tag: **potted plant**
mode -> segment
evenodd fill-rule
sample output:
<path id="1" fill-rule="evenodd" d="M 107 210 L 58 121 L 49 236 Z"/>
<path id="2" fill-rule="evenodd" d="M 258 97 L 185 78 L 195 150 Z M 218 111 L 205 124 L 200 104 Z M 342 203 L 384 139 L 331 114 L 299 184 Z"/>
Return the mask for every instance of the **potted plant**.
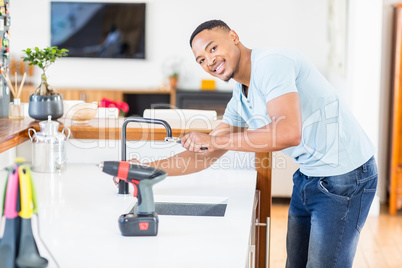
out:
<path id="1" fill-rule="evenodd" d="M 46 120 L 50 114 L 53 120 L 57 119 L 63 116 L 63 102 L 62 95 L 49 85 L 47 81 L 46 70 L 58 58 L 63 57 L 68 55 L 68 49 L 59 49 L 55 46 L 42 49 L 37 48 L 36 46 L 34 50 L 29 48 L 23 51 L 26 55 L 22 57 L 23 61 L 28 63 L 30 65 L 37 65 L 42 71 L 41 78 L 41 82 L 29 99 L 29 116 L 37 120 Z"/>
<path id="2" fill-rule="evenodd" d="M 162 70 L 164 79 L 166 79 L 170 89 L 176 90 L 177 86 L 178 80 L 182 73 L 182 71 L 183 59 L 177 56 L 173 56 L 166 58 L 162 63 Z"/>
<path id="3" fill-rule="evenodd" d="M 170 89 L 176 89 L 179 75 L 178 72 L 174 72 L 169 75 L 169 81 Z"/>

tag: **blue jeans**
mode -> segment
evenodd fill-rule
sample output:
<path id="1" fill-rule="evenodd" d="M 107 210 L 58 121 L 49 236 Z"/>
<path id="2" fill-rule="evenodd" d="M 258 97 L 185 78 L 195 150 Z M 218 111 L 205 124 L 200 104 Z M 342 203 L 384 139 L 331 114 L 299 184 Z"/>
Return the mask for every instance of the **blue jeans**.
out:
<path id="1" fill-rule="evenodd" d="M 287 243 L 287 258 L 286 267 L 290 268 L 303 267 L 325 268 L 336 267 L 345 268 L 352 267 L 360 233 L 366 220 L 377 186 L 377 167 L 373 156 L 369 161 L 353 171 L 342 175 L 329 177 L 309 177 L 297 170 L 293 176 L 294 187 L 289 209 Z"/>

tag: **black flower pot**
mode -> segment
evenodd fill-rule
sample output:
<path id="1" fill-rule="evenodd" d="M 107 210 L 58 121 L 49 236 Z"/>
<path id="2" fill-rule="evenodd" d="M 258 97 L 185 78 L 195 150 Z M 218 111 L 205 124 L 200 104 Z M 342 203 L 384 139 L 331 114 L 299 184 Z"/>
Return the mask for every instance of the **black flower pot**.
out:
<path id="1" fill-rule="evenodd" d="M 63 116 L 63 99 L 61 94 L 46 96 L 31 94 L 29 100 L 29 108 L 28 110 L 29 116 L 37 120 L 47 120 L 50 114 L 53 121 Z"/>

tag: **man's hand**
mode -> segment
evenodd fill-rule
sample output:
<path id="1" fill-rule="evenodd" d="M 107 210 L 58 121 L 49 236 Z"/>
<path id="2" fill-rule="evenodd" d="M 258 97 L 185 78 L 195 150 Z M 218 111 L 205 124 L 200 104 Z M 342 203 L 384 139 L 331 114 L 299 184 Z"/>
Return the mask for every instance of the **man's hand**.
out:
<path id="1" fill-rule="evenodd" d="M 117 177 L 113 177 L 113 181 L 116 186 L 117 188 L 118 186 L 118 185 L 120 181 L 121 180 Z M 133 159 L 128 160 L 128 162 L 136 163 L 140 163 L 137 159 L 133 158 Z"/>
<path id="2" fill-rule="evenodd" d="M 217 149 L 214 145 L 214 137 L 205 133 L 191 132 L 183 137 L 181 140 L 181 143 L 184 148 L 191 152 L 212 152 L 216 149 Z M 208 149 L 203 149 L 206 148 Z"/>

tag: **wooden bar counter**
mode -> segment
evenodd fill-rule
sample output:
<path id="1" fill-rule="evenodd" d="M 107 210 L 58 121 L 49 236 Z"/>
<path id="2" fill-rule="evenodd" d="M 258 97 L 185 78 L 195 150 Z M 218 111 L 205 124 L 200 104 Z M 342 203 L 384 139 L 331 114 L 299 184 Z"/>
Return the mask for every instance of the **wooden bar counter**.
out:
<path id="1" fill-rule="evenodd" d="M 84 124 L 79 123 L 75 123 L 67 119 L 60 119 L 56 122 L 60 122 L 59 131 L 61 131 L 65 125 L 71 130 L 71 134 L 70 138 L 81 139 L 121 139 L 121 126 L 125 118 L 119 118 L 117 119 L 93 119 Z M 11 120 L 7 118 L 0 118 L 0 153 L 1 153 L 22 143 L 29 140 L 28 131 L 29 128 L 33 128 L 38 131 L 40 130 L 39 123 L 41 121 L 36 121 L 30 118 L 26 118 L 22 120 Z M 163 126 L 157 125 L 152 125 L 141 123 L 130 123 L 127 127 L 127 140 L 163 140 L 166 136 L 166 131 Z M 179 123 L 169 122 L 172 128 L 172 133 L 174 137 L 181 137 L 193 131 L 208 133 L 219 123 L 218 121 L 212 125 L 204 128 L 187 128 L 181 128 Z"/>
<path id="2" fill-rule="evenodd" d="M 10 120 L 7 118 L 0 118 L 0 153 L 12 148 L 28 140 L 29 140 L 28 131 L 29 128 L 32 127 L 39 130 L 39 122 L 32 119 L 28 118 L 21 120 Z"/>

